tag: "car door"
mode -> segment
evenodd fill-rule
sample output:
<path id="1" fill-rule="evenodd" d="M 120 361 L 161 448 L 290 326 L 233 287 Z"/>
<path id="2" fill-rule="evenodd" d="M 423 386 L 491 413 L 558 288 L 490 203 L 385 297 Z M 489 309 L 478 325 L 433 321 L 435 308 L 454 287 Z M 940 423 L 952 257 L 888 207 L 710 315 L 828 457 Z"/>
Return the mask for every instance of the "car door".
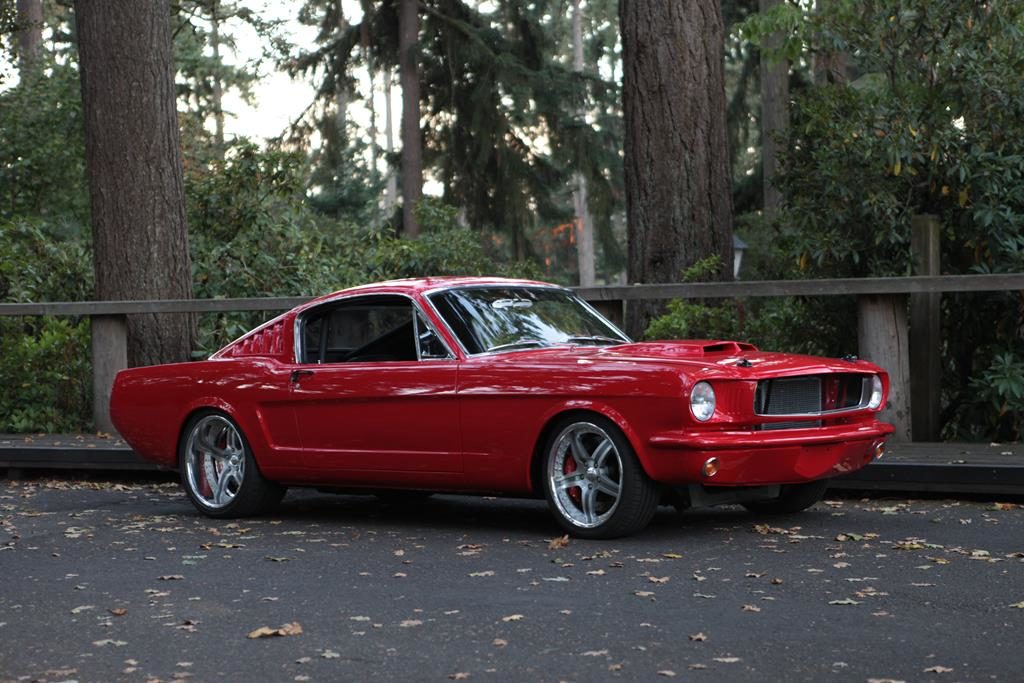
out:
<path id="1" fill-rule="evenodd" d="M 456 391 L 458 364 L 408 297 L 396 295 L 357 296 L 322 305 L 305 313 L 299 320 L 299 361 L 292 374 L 291 393 L 306 465 L 324 470 L 409 473 L 462 473 L 462 462 Z"/>

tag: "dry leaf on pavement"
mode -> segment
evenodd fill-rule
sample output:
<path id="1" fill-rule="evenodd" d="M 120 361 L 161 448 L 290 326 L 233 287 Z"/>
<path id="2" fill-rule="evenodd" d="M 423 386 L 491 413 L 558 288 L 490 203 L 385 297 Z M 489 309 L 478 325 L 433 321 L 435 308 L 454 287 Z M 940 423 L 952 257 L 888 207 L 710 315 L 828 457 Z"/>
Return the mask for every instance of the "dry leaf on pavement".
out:
<path id="1" fill-rule="evenodd" d="M 558 549 L 565 548 L 569 543 L 570 538 L 568 534 L 558 538 L 551 539 L 548 544 L 548 548 L 553 550 Z"/>
<path id="2" fill-rule="evenodd" d="M 247 636 L 250 639 L 254 639 L 268 637 L 279 637 L 299 635 L 303 633 L 301 625 L 297 622 L 287 623 L 276 629 L 264 626 L 251 631 Z"/>

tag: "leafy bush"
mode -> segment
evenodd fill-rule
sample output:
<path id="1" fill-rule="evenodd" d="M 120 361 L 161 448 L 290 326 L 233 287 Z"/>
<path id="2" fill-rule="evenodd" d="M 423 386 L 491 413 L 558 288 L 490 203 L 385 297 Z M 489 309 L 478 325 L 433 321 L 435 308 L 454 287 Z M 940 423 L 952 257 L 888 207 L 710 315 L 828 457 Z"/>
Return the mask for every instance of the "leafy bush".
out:
<path id="1" fill-rule="evenodd" d="M 782 172 L 776 180 L 786 197 L 786 206 L 767 232 L 797 267 L 797 277 L 833 277 L 911 275 L 910 224 L 914 214 L 935 214 L 943 226 L 942 273 L 1020 272 L 1024 264 L 1024 82 L 1024 4 L 1007 2 L 978 3 L 971 0 L 843 0 L 816 6 L 786 3 L 745 23 L 746 34 L 756 40 L 774 31 L 785 32 L 784 56 L 843 54 L 849 60 L 848 78 L 795 91 Z M 943 296 L 943 434 L 950 438 L 993 438 L 1021 420 L 1018 404 L 1011 400 L 996 401 L 1002 414 L 994 416 L 992 392 L 977 390 L 986 377 L 1009 358 L 1024 359 L 1024 318 L 1016 294 L 1000 293 Z"/>
<path id="2" fill-rule="evenodd" d="M 78 431 L 91 422 L 91 364 L 89 350 L 89 324 L 84 319 L 47 318 L 0 319 L 0 383 L 3 387 L 0 397 L 0 432 L 57 432 Z"/>
<path id="3" fill-rule="evenodd" d="M 0 322 L 0 431 L 13 432 L 79 430 L 90 422 L 91 368 L 88 321 L 74 318 L 17 318 L 1 317 Z M 0 299 L 17 302 L 89 300 L 92 296 L 92 273 L 88 245 L 83 239 L 63 237 L 61 228 L 38 222 L 0 222 Z"/>

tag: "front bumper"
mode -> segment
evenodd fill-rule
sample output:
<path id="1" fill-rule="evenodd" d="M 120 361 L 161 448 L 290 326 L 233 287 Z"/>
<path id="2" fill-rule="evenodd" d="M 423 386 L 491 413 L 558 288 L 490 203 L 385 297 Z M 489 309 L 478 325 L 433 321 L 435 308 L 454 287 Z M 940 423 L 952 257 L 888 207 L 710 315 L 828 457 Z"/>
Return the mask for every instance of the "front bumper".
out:
<path id="1" fill-rule="evenodd" d="M 846 424 L 810 428 L 769 431 L 738 430 L 730 431 L 684 431 L 659 433 L 649 438 L 647 443 L 645 469 L 654 480 L 668 484 L 700 483 L 709 486 L 750 486 L 772 484 L 801 483 L 848 473 L 863 467 L 874 459 L 878 447 L 894 429 L 892 425 L 874 420 L 870 423 Z M 717 458 L 717 472 L 712 476 L 704 476 L 702 469 L 709 458 Z"/>

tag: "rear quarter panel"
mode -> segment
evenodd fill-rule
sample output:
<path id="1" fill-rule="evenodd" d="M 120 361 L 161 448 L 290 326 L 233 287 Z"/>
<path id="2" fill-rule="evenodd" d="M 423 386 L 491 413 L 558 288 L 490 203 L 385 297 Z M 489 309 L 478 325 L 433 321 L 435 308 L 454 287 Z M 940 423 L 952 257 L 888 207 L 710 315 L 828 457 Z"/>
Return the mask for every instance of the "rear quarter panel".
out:
<path id="1" fill-rule="evenodd" d="M 115 380 L 111 398 L 111 417 L 118 431 L 138 455 L 163 467 L 176 467 L 177 449 L 182 430 L 190 415 L 205 407 L 225 412 L 238 423 L 249 442 L 261 470 L 270 470 L 295 456 L 298 450 L 298 436 L 293 416 L 287 404 L 289 367 L 277 361 L 259 358 L 243 358 L 183 363 L 130 369 L 119 372 Z"/>

